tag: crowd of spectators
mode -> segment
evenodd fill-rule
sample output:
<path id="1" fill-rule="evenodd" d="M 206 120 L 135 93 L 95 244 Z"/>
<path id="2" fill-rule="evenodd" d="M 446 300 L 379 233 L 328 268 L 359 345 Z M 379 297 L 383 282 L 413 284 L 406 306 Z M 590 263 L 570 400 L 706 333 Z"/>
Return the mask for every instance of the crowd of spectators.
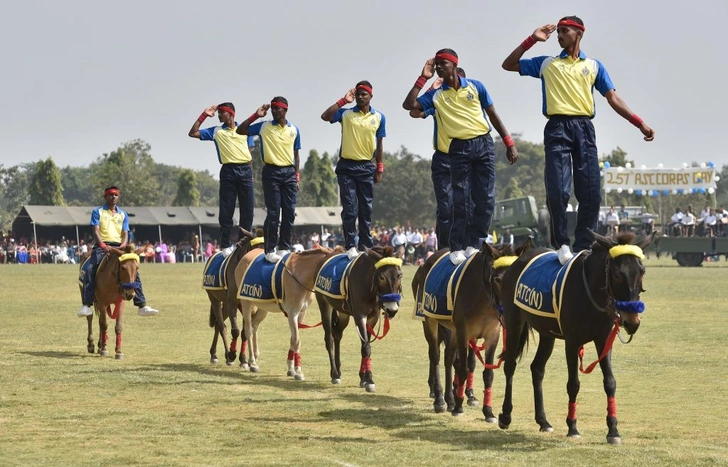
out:
<path id="1" fill-rule="evenodd" d="M 684 212 L 679 206 L 673 214 L 667 227 L 667 235 L 672 236 L 684 236 L 691 237 L 695 236 L 718 237 L 728 236 L 728 211 L 722 206 L 717 209 L 712 208 L 706 204 L 697 217 L 694 211 L 692 205 L 688 205 Z"/>

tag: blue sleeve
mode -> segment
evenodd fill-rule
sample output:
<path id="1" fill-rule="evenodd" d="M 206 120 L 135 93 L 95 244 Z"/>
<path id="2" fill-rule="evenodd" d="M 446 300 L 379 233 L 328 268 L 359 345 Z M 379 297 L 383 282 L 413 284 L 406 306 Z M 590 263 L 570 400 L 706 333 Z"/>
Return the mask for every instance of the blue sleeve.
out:
<path id="1" fill-rule="evenodd" d="M 435 110 L 433 109 L 426 109 L 428 110 L 424 110 L 424 117 L 421 118 L 427 118 L 434 115 L 435 114 Z"/>
<path id="2" fill-rule="evenodd" d="M 492 100 L 482 82 L 475 80 L 468 80 L 477 90 L 481 105 L 482 108 L 485 109 L 489 107 L 493 104 Z"/>
<path id="3" fill-rule="evenodd" d="M 376 135 L 377 138 L 382 138 L 386 137 L 386 119 L 383 113 L 380 112 L 381 120 L 380 119 L 380 124 L 377 130 Z"/>
<path id="4" fill-rule="evenodd" d="M 340 122 L 342 121 L 342 117 L 344 113 L 347 109 L 343 108 L 341 108 L 337 110 L 332 118 L 331 123 L 335 123 Z"/>
<path id="5" fill-rule="evenodd" d="M 437 90 L 428 90 L 426 93 L 418 97 L 417 100 L 421 106 L 426 115 L 430 112 L 429 115 L 433 114 L 435 110 L 433 98 L 434 95 Z"/>
<path id="6" fill-rule="evenodd" d="M 296 128 L 296 132 L 297 134 L 294 143 L 294 150 L 300 150 L 301 148 L 300 135 L 300 131 L 298 127 L 297 126 L 293 126 Z"/>
<path id="7" fill-rule="evenodd" d="M 600 61 L 596 60 L 598 69 L 597 70 L 597 74 L 594 86 L 599 92 L 603 95 L 615 88 L 607 71 L 603 64 Z"/>
<path id="8" fill-rule="evenodd" d="M 251 148 L 255 146 L 255 140 L 253 136 L 252 135 L 248 135 L 247 142 L 249 148 Z"/>
<path id="9" fill-rule="evenodd" d="M 527 59 L 519 59 L 520 71 L 520 75 L 525 76 L 530 76 L 536 78 L 540 78 L 540 70 L 543 63 L 549 56 L 540 56 Z"/>
<path id="10" fill-rule="evenodd" d="M 128 214 L 124 211 L 122 211 L 124 215 L 124 219 L 122 227 L 122 231 L 130 232 L 128 231 L 130 231 L 128 219 L 129 218 Z"/>
<path id="11" fill-rule="evenodd" d="M 256 135 L 260 135 L 260 131 L 262 126 L 265 122 L 260 122 L 250 125 L 248 128 L 248 145 L 251 146 L 251 141 L 252 137 Z"/>
<path id="12" fill-rule="evenodd" d="M 100 223 L 100 219 L 99 208 L 97 208 L 92 211 L 91 216 L 90 225 L 93 226 L 98 226 Z"/>
<path id="13" fill-rule="evenodd" d="M 199 130 L 200 138 L 200 140 L 207 141 L 212 141 L 214 137 L 214 132 L 216 127 L 210 127 L 203 129 Z"/>

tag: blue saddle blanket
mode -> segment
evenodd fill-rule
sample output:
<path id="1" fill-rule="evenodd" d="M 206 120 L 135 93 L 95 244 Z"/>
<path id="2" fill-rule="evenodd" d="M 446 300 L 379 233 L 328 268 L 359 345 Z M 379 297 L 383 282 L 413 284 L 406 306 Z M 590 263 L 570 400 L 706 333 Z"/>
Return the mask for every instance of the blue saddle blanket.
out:
<path id="1" fill-rule="evenodd" d="M 333 298 L 342 299 L 346 297 L 346 292 L 348 288 L 348 275 L 351 267 L 358 258 L 353 261 L 349 259 L 347 254 L 338 254 L 327 259 L 317 275 L 315 285 L 315 291 Z"/>
<path id="2" fill-rule="evenodd" d="M 563 293 L 565 281 L 575 260 L 581 253 L 577 254 L 568 262 L 562 266 L 555 251 L 550 251 L 534 257 L 525 267 L 518 278 L 515 289 L 514 302 L 518 307 L 530 313 L 545 317 L 559 318 L 561 304 L 563 300 Z"/>
<path id="3" fill-rule="evenodd" d="M 430 270 L 424 282 L 424 288 L 417 308 L 426 316 L 438 319 L 451 319 L 455 299 L 463 274 L 476 256 L 473 255 L 465 261 L 456 266 L 449 259 L 449 254 L 445 254 L 437 260 Z"/>
<path id="4" fill-rule="evenodd" d="M 209 258 L 205 266 L 203 274 L 203 281 L 202 288 L 206 290 L 223 290 L 227 289 L 226 275 L 226 271 L 230 261 L 232 254 L 227 256 L 223 256 L 222 252 L 218 252 Z"/>
<path id="5" fill-rule="evenodd" d="M 261 252 L 250 264 L 244 274 L 238 293 L 239 297 L 250 301 L 263 302 L 270 302 L 282 300 L 282 274 L 285 268 L 285 264 L 290 254 L 291 253 L 285 253 L 282 259 L 276 263 L 271 263 L 265 260 L 265 255 L 261 249 Z"/>

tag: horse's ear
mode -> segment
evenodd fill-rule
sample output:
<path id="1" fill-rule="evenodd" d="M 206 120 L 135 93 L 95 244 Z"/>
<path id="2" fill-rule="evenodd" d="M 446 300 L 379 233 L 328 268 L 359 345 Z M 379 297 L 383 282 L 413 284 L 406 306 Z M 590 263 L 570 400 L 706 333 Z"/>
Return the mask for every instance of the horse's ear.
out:
<path id="1" fill-rule="evenodd" d="M 143 246 L 133 251 L 134 254 L 140 255 L 144 252 L 145 248 Z"/>
<path id="2" fill-rule="evenodd" d="M 383 256 L 378 253 L 372 249 L 366 248 L 366 253 L 376 262 L 380 260 Z"/>
<path id="3" fill-rule="evenodd" d="M 602 236 L 590 229 L 589 230 L 590 234 L 592 235 L 596 243 L 606 250 L 608 250 L 616 244 L 612 239 Z"/>
<path id="4" fill-rule="evenodd" d="M 111 252 L 117 256 L 120 256 L 124 254 L 124 251 L 114 247 L 108 247 Z"/>
<path id="5" fill-rule="evenodd" d="M 637 241 L 635 245 L 639 247 L 643 250 L 653 243 L 655 237 L 657 233 L 658 232 L 654 231 L 649 235 L 645 236 Z"/>
<path id="6" fill-rule="evenodd" d="M 533 237 L 529 236 L 524 243 L 515 250 L 516 256 L 520 256 L 525 252 L 529 250 L 533 245 Z"/>
<path id="7" fill-rule="evenodd" d="M 254 238 L 254 236 L 253 234 L 242 227 L 239 227 L 241 233 L 240 238 L 241 239 L 243 239 L 243 237 L 250 239 Z"/>
<path id="8" fill-rule="evenodd" d="M 489 244 L 487 242 L 483 242 L 482 246 L 481 247 L 481 251 L 486 257 L 491 259 L 491 261 L 493 261 L 495 257 L 496 258 L 501 256 L 500 252 L 494 248 Z"/>

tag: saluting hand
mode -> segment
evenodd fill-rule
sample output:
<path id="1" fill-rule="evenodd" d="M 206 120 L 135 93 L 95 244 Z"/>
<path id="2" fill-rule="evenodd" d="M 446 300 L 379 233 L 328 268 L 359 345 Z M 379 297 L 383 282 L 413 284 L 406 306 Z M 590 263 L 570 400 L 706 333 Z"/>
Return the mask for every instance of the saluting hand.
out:
<path id="1" fill-rule="evenodd" d="M 270 105 L 268 104 L 263 104 L 262 106 L 257 109 L 256 114 L 257 114 L 259 118 L 265 117 L 267 115 L 267 111 L 270 109 Z"/>
<path id="2" fill-rule="evenodd" d="M 553 24 L 547 24 L 536 29 L 532 35 L 535 40 L 540 42 L 544 42 L 548 40 L 553 32 L 557 30 L 557 26 Z"/>
<path id="3" fill-rule="evenodd" d="M 212 117 L 214 116 L 218 106 L 216 105 L 212 105 L 204 110 L 204 112 L 208 117 Z"/>
<path id="4" fill-rule="evenodd" d="M 435 73 L 434 58 L 429 58 L 426 62 L 422 70 L 421 75 L 423 77 L 429 80 L 429 79 L 433 77 Z"/>
<path id="5" fill-rule="evenodd" d="M 356 92 L 355 88 L 351 88 L 351 89 L 347 91 L 343 98 L 345 99 L 347 103 L 351 103 L 354 102 L 355 98 L 355 94 Z"/>
<path id="6" fill-rule="evenodd" d="M 643 133 L 645 141 L 649 142 L 654 140 L 655 133 L 653 129 L 652 129 L 647 125 L 643 122 L 640 126 L 640 131 Z"/>

